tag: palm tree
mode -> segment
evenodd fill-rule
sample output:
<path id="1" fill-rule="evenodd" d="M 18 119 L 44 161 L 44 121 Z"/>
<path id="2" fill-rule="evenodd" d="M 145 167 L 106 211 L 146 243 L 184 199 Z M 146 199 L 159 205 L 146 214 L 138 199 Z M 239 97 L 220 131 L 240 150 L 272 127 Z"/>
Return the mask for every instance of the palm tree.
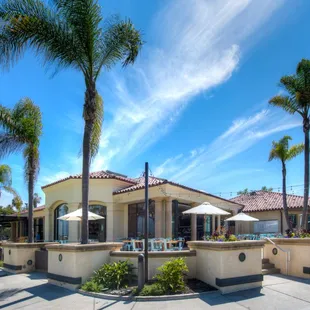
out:
<path id="1" fill-rule="evenodd" d="M 277 142 L 275 141 L 272 142 L 272 148 L 269 155 L 269 161 L 276 159 L 281 161 L 282 167 L 282 185 L 283 207 L 286 221 L 288 226 L 290 230 L 292 230 L 292 226 L 290 221 L 288 212 L 286 192 L 286 162 L 294 158 L 303 152 L 304 148 L 304 144 L 297 144 L 289 147 L 289 140 L 293 139 L 289 136 L 285 136 Z"/>
<path id="2" fill-rule="evenodd" d="M 11 194 L 15 197 L 20 197 L 14 188 L 12 188 L 12 173 L 11 168 L 7 165 L 2 164 L 1 166 L 0 164 L 0 198 L 1 196 L 2 191 L 4 191 L 10 194 Z"/>
<path id="3" fill-rule="evenodd" d="M 114 17 L 102 24 L 101 9 L 97 0 L 53 0 L 50 6 L 44 0 L 4 0 L 0 5 L 0 17 L 4 22 L 0 30 L 0 58 L 5 65 L 9 66 L 21 56 L 27 48 L 32 48 L 39 54 L 43 55 L 47 63 L 56 64 L 56 69 L 70 67 L 76 69 L 83 74 L 86 88 L 83 111 L 84 131 L 82 151 L 83 155 L 82 182 L 82 206 L 83 210 L 82 227 L 82 244 L 88 243 L 88 206 L 90 161 L 98 152 L 103 116 L 103 102 L 97 91 L 96 82 L 103 68 L 108 69 L 120 61 L 126 66 L 134 63 L 142 45 L 141 34 L 135 28 L 130 20 L 120 20 Z"/>
<path id="4" fill-rule="evenodd" d="M 38 193 L 34 193 L 34 199 L 33 200 L 34 208 L 37 208 L 38 204 L 41 202 L 41 198 Z"/>
<path id="5" fill-rule="evenodd" d="M 307 218 L 309 194 L 309 137 L 310 121 L 309 117 L 310 99 L 310 60 L 302 59 L 297 66 L 296 74 L 282 77 L 279 84 L 285 89 L 287 95 L 278 95 L 269 100 L 269 104 L 280 107 L 290 114 L 298 114 L 302 117 L 303 121 L 304 143 L 304 196 L 301 228 L 307 228 Z"/>
<path id="6" fill-rule="evenodd" d="M 25 181 L 28 187 L 28 239 L 29 243 L 33 243 L 33 237 L 34 233 L 33 226 L 33 205 L 34 185 L 37 179 L 39 168 L 39 149 L 40 137 L 42 133 L 41 113 L 39 107 L 36 106 L 28 97 L 19 101 L 12 110 L 4 107 L 0 105 L 0 125 L 3 130 L 0 134 L 0 157 L 6 156 L 10 154 L 22 151 L 25 163 L 24 166 L 24 173 Z"/>

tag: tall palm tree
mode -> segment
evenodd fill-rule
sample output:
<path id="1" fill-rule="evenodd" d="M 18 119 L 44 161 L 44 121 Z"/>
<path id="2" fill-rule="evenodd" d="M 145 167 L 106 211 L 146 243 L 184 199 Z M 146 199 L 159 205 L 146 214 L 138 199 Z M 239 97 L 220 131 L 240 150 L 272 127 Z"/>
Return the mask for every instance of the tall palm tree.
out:
<path id="1" fill-rule="evenodd" d="M 39 148 L 40 138 L 42 131 L 41 113 L 39 107 L 35 106 L 33 102 L 28 98 L 20 100 L 11 110 L 0 105 L 0 125 L 2 128 L 2 132 L 0 132 L 0 157 L 6 156 L 10 154 L 22 151 L 24 159 L 24 173 L 25 181 L 28 187 L 28 242 L 32 243 L 34 234 L 33 217 L 33 205 L 34 185 L 37 179 L 39 168 Z"/>
<path id="2" fill-rule="evenodd" d="M 34 208 L 37 208 L 38 204 L 41 202 L 41 198 L 38 193 L 34 193 L 34 199 L 33 200 Z"/>
<path id="3" fill-rule="evenodd" d="M 289 217 L 287 204 L 286 189 L 286 162 L 294 158 L 304 151 L 304 144 L 297 144 L 289 147 L 289 140 L 293 139 L 289 136 L 285 136 L 277 142 L 275 141 L 272 142 L 272 148 L 269 155 L 269 161 L 276 159 L 281 161 L 282 167 L 282 185 L 283 207 L 286 221 L 288 226 L 291 231 L 292 227 Z"/>
<path id="4" fill-rule="evenodd" d="M 2 191 L 4 191 L 8 193 L 13 195 L 15 197 L 19 197 L 18 193 L 17 192 L 12 186 L 12 173 L 11 168 L 7 165 L 4 164 L 0 165 L 0 198 L 1 196 Z"/>
<path id="5" fill-rule="evenodd" d="M 28 47 L 43 55 L 47 63 L 56 65 L 56 69 L 68 67 L 74 68 L 83 74 L 86 88 L 83 111 L 84 125 L 84 131 L 82 151 L 83 155 L 82 182 L 82 206 L 83 210 L 82 227 L 82 244 L 88 243 L 88 206 L 90 161 L 98 152 L 103 116 L 103 103 L 97 91 L 96 82 L 103 68 L 108 70 L 120 60 L 126 66 L 134 63 L 142 44 L 140 32 L 136 29 L 130 20 L 120 20 L 116 18 L 112 18 L 103 23 L 100 7 L 97 0 L 52 0 L 50 6 L 44 0 L 4 0 L 0 5 L 0 18 L 5 21 L 0 29 L 0 57 L 3 63 L 9 66 L 21 56 Z"/>
<path id="6" fill-rule="evenodd" d="M 298 114 L 302 117 L 303 121 L 304 143 L 304 195 L 302 219 L 301 227 L 307 228 L 307 218 L 309 194 L 309 137 L 310 121 L 309 117 L 310 101 L 310 60 L 302 59 L 298 64 L 296 74 L 282 77 L 279 84 L 285 89 L 286 93 L 285 95 L 278 95 L 270 99 L 269 104 L 280 107 L 291 114 Z"/>

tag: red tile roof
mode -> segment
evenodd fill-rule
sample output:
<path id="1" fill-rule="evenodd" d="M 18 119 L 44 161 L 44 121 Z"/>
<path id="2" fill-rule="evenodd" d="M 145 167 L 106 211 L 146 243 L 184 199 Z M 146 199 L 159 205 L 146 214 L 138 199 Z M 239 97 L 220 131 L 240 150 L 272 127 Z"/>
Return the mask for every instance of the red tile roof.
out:
<path id="1" fill-rule="evenodd" d="M 149 176 L 149 187 L 158 186 L 164 184 L 168 184 L 188 190 L 204 195 L 207 195 L 221 200 L 226 201 L 231 203 L 232 201 L 207 193 L 207 192 L 195 189 L 170 181 L 166 180 L 168 179 L 158 178 L 153 176 Z M 124 188 L 114 192 L 113 195 L 117 195 L 120 194 L 137 190 L 140 190 L 145 188 L 145 177 L 141 177 L 136 179 L 137 184 Z M 243 204 L 237 202 L 233 202 L 239 205 L 243 206 Z"/>
<path id="2" fill-rule="evenodd" d="M 107 171 L 90 172 L 90 179 L 116 179 L 118 180 L 127 182 L 132 184 L 136 184 L 138 182 L 133 179 L 129 178 L 126 176 L 112 172 L 107 170 Z M 75 175 L 71 175 L 67 177 L 54 182 L 44 186 L 42 186 L 42 189 L 46 188 L 65 181 L 71 179 L 80 179 L 82 178 L 82 174 L 77 174 Z"/>
<path id="3" fill-rule="evenodd" d="M 282 193 L 275 192 L 259 191 L 255 191 L 251 193 L 246 195 L 242 195 L 232 198 L 231 201 L 242 204 L 245 206 L 242 211 L 245 212 L 270 211 L 275 210 L 283 210 L 283 200 Z M 288 208 L 294 209 L 295 208 L 302 208 L 303 204 L 303 198 L 302 196 L 287 194 L 287 200 Z"/>
<path id="4" fill-rule="evenodd" d="M 44 204 L 43 206 L 39 206 L 39 207 L 33 209 L 34 213 L 35 212 L 45 209 L 45 208 Z M 14 216 L 21 214 L 29 213 L 28 212 L 28 210 L 26 209 L 24 210 L 20 211 L 22 212 L 11 214 Z"/>

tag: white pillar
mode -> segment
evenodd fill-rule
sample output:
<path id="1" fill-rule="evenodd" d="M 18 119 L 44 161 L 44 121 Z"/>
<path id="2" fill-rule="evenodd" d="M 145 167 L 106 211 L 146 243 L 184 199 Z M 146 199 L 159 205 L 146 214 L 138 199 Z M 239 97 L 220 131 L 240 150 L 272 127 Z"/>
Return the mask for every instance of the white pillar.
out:
<path id="1" fill-rule="evenodd" d="M 128 204 L 125 204 L 124 207 L 124 236 L 122 237 L 127 238 L 128 236 Z"/>
<path id="2" fill-rule="evenodd" d="M 113 219 L 114 215 L 113 208 L 113 203 L 108 203 L 106 204 L 107 210 L 107 215 L 106 226 L 107 224 L 106 231 L 106 237 L 107 235 L 106 241 L 109 242 L 114 241 L 113 229 L 114 223 Z"/>
<path id="3" fill-rule="evenodd" d="M 172 238 L 172 200 L 170 197 L 166 202 L 166 234 L 166 238 Z"/>
<path id="4" fill-rule="evenodd" d="M 212 228 L 211 235 L 214 231 L 215 233 L 215 215 L 212 215 Z"/>
<path id="5" fill-rule="evenodd" d="M 155 236 L 156 238 L 160 238 L 164 237 L 162 234 L 162 224 L 163 226 L 162 219 L 162 200 L 155 200 Z"/>
<path id="6" fill-rule="evenodd" d="M 195 214 L 191 214 L 191 240 L 193 241 L 197 240 L 197 215 Z"/>
<path id="7" fill-rule="evenodd" d="M 68 221 L 69 225 L 68 230 L 68 241 L 71 242 L 79 242 L 80 238 L 80 233 L 81 229 L 80 224 L 81 226 L 81 222 L 72 221 Z M 68 206 L 68 213 L 70 213 L 76 211 L 79 207 L 80 204 L 78 203 L 69 203 Z"/>
<path id="8" fill-rule="evenodd" d="M 219 214 L 217 217 L 217 226 L 220 231 L 221 225 L 221 217 Z"/>

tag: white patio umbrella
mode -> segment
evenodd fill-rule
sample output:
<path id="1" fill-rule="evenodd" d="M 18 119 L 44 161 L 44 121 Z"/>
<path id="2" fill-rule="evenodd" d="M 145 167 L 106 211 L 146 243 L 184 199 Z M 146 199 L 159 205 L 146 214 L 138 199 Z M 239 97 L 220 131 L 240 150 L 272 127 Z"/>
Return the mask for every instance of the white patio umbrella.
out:
<path id="1" fill-rule="evenodd" d="M 190 209 L 183 212 L 181 213 L 186 214 L 190 214 L 205 215 L 204 220 L 205 221 L 204 226 L 204 234 L 205 232 L 206 220 L 206 216 L 209 215 L 229 215 L 230 213 L 212 205 L 208 202 L 205 202 L 200 205 L 196 207 Z"/>
<path id="2" fill-rule="evenodd" d="M 246 222 L 259 221 L 259 219 L 252 217 L 241 212 L 241 213 L 238 214 L 225 220 L 226 221 L 242 221 Z"/>
<path id="3" fill-rule="evenodd" d="M 82 219 L 82 210 L 81 208 L 77 210 L 70 213 L 64 215 L 58 218 L 59 220 L 72 221 L 81 221 Z M 103 219 L 105 218 L 101 216 L 94 213 L 88 211 L 88 220 L 98 220 Z"/>

